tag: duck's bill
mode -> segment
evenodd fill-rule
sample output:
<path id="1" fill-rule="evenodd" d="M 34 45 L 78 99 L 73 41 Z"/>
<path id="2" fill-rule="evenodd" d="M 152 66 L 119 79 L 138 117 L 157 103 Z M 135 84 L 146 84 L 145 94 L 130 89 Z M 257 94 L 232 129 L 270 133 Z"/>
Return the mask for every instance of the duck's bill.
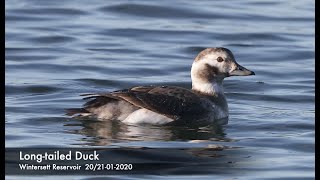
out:
<path id="1" fill-rule="evenodd" d="M 229 71 L 229 76 L 244 76 L 255 75 L 255 74 L 254 72 L 247 69 L 240 65 L 238 65 L 237 68 L 230 72 Z"/>

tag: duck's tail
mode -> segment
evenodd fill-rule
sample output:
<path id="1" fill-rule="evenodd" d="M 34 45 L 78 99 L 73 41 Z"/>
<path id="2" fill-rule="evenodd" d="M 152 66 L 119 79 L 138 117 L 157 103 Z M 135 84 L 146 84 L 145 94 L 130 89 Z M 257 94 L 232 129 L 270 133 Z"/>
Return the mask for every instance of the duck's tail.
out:
<path id="1" fill-rule="evenodd" d="M 72 116 L 76 114 L 85 114 L 90 113 L 90 112 L 83 108 L 71 108 L 69 109 L 65 109 L 66 113 L 67 114 L 65 115 Z"/>

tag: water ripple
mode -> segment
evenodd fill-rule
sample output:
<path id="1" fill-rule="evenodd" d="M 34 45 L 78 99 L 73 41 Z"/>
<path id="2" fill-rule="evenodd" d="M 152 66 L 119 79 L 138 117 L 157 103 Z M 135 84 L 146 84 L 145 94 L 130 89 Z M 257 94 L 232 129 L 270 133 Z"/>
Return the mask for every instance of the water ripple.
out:
<path id="1" fill-rule="evenodd" d="M 315 82 L 314 1 L 263 0 L 227 1 L 156 1 L 109 1 L 91 0 L 75 1 L 11 0 L 6 2 L 5 11 L 5 105 L 6 147 L 86 146 L 119 147 L 132 146 L 165 148 L 202 148 L 218 144 L 222 147 L 238 147 L 220 151 L 223 156 L 210 157 L 207 153 L 189 152 L 195 156 L 203 157 L 212 164 L 205 164 L 194 169 L 182 166 L 170 172 L 202 172 L 201 176 L 192 177 L 207 179 L 223 179 L 235 177 L 246 179 L 256 179 L 260 177 L 267 179 L 311 179 L 314 173 Z M 216 123 L 211 126 L 189 127 L 182 126 L 176 127 L 130 126 L 111 121 L 98 121 L 93 118 L 84 119 L 64 117 L 64 109 L 78 107 L 84 102 L 78 94 L 94 92 L 107 92 L 139 85 L 170 85 L 191 88 L 190 69 L 194 57 L 205 48 L 222 46 L 231 49 L 240 64 L 255 72 L 256 76 L 242 77 L 230 77 L 224 80 L 224 90 L 227 97 L 229 109 L 229 124 L 222 126 Z M 160 154 L 137 154 L 140 160 L 156 157 Z M 128 154 L 122 154 L 121 158 L 128 158 Z M 164 158 L 170 157 L 165 153 L 161 153 Z"/>

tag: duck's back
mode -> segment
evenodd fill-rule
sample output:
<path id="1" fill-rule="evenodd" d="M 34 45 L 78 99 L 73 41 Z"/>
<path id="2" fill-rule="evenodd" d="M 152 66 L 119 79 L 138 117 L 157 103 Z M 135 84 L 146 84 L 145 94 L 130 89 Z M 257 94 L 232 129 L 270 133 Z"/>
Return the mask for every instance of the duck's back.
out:
<path id="1" fill-rule="evenodd" d="M 133 119 L 137 119 L 139 116 L 147 118 L 146 114 L 150 114 L 150 120 L 161 119 L 161 118 L 154 116 L 157 114 L 168 122 L 169 120 L 194 119 L 206 117 L 212 110 L 212 104 L 205 97 L 185 88 L 172 86 L 140 86 L 109 93 L 89 94 L 83 99 L 89 99 L 89 101 L 84 104 L 83 108 L 75 109 L 69 109 L 69 115 L 79 114 L 84 115 L 94 115 L 101 119 L 117 119 L 126 122 Z"/>

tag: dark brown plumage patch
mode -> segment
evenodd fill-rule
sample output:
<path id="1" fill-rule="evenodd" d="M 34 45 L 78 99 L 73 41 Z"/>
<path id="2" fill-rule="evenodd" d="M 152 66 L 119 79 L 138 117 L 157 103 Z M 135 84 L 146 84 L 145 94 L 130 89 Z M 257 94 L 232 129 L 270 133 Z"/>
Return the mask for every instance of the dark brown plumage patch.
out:
<path id="1" fill-rule="evenodd" d="M 76 108 L 67 110 L 67 115 L 74 115 L 80 113 L 92 113 L 92 110 L 99 108 L 111 102 L 124 101 L 129 103 L 138 108 L 144 108 L 157 113 L 161 114 L 165 116 L 176 120 L 179 119 L 183 119 L 189 117 L 200 117 L 210 111 L 209 107 L 203 105 L 201 98 L 196 94 L 190 90 L 184 88 L 172 86 L 139 86 L 133 88 L 106 93 L 90 94 L 86 94 L 87 97 L 83 98 L 90 101 L 84 104 L 83 108 Z M 119 112 L 114 112 L 112 113 L 116 114 Z"/>
<path id="2" fill-rule="evenodd" d="M 219 69 L 216 67 L 210 66 L 209 64 L 205 64 L 205 68 L 203 68 L 203 70 L 198 73 L 199 78 L 208 80 L 210 80 L 208 81 L 213 80 L 213 78 L 217 77 L 217 76 L 219 73 Z"/>
<path id="3" fill-rule="evenodd" d="M 71 109 L 67 109 L 65 110 L 66 114 L 66 115 L 71 116 L 76 115 L 74 114 L 88 113 L 90 112 L 83 108 L 69 108 Z"/>
<path id="4" fill-rule="evenodd" d="M 173 119 L 177 119 L 181 118 L 185 116 L 198 115 L 204 114 L 208 110 L 203 106 L 200 98 L 190 90 L 179 87 L 171 86 L 152 86 L 154 87 L 146 86 L 140 86 L 131 88 L 128 92 L 118 93 L 112 93 L 113 96 L 116 96 L 132 104 L 141 108 L 144 108 L 163 115 Z"/>
<path id="5" fill-rule="evenodd" d="M 76 114 L 87 113 L 91 113 L 91 109 L 95 109 L 103 106 L 111 102 L 119 101 L 120 100 L 115 97 L 114 97 L 109 93 L 105 93 L 101 94 L 97 93 L 98 94 L 83 94 L 80 96 L 88 96 L 83 98 L 85 100 L 89 100 L 83 106 L 83 108 L 74 108 L 66 109 L 66 115 L 71 116 L 75 115 Z"/>

